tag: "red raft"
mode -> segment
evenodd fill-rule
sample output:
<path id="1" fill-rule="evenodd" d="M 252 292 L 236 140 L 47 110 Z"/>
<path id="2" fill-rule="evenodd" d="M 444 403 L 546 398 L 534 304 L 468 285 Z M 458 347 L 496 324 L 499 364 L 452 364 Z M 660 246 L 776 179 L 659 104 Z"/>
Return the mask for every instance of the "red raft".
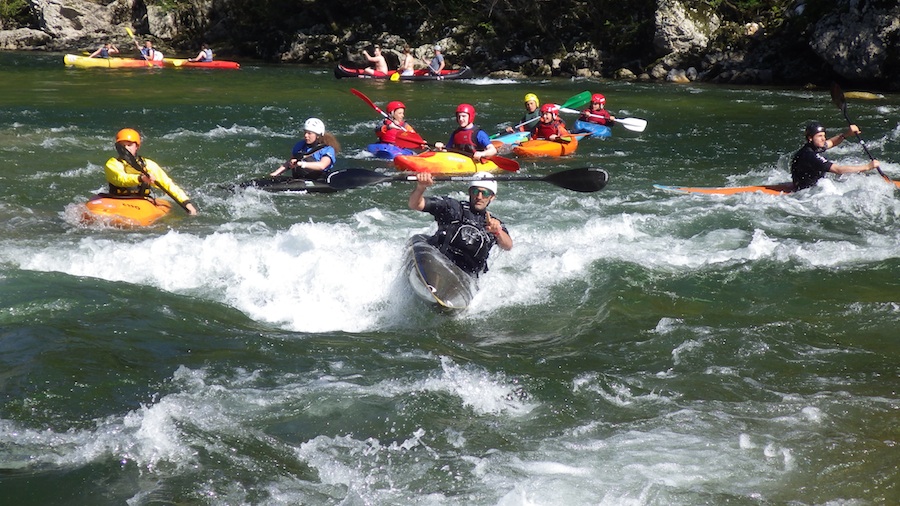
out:
<path id="1" fill-rule="evenodd" d="M 446 69 L 441 71 L 440 75 L 434 75 L 425 69 L 421 69 L 414 71 L 413 75 L 400 75 L 398 80 L 405 81 L 428 81 L 445 80 L 468 79 L 474 77 L 474 73 L 470 67 L 466 66 L 459 69 Z M 392 70 L 386 73 L 381 72 L 367 73 L 364 68 L 355 68 L 346 64 L 339 64 L 335 67 L 334 74 L 337 79 L 353 77 L 363 78 L 397 80 L 397 78 L 392 79 L 392 76 L 398 72 L 396 70 Z"/>

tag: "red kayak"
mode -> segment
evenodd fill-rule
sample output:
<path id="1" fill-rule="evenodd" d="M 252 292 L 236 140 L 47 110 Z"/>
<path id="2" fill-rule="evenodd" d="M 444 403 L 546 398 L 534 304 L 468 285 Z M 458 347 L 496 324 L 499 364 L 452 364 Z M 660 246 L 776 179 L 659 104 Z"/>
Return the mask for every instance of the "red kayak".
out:
<path id="1" fill-rule="evenodd" d="M 240 69 L 240 64 L 234 61 L 220 60 L 214 60 L 209 62 L 189 61 L 187 59 L 165 58 L 164 61 L 164 65 L 168 67 L 175 67 L 219 69 Z"/>
<path id="2" fill-rule="evenodd" d="M 404 76 L 400 75 L 398 80 L 405 81 L 428 81 L 443 80 L 470 79 L 475 76 L 473 70 L 467 66 L 459 69 L 445 69 L 441 71 L 440 75 L 434 75 L 425 69 L 421 69 L 414 71 L 413 75 Z M 364 68 L 355 68 L 351 66 L 343 64 L 338 64 L 334 70 L 334 74 L 336 78 L 352 77 L 378 79 L 389 79 L 398 72 L 394 69 L 386 73 L 380 72 L 367 73 Z"/>

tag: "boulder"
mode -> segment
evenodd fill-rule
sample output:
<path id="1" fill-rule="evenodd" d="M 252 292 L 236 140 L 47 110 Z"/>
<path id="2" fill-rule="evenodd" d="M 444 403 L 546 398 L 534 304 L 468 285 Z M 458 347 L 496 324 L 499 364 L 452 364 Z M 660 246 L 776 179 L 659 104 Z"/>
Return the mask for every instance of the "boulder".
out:
<path id="1" fill-rule="evenodd" d="M 896 6 L 889 10 L 880 10 L 873 8 L 851 8 L 849 12 L 829 14 L 816 23 L 810 42 L 810 46 L 822 60 L 828 63 L 836 73 L 847 79 L 872 79 L 885 77 L 888 73 L 889 48 L 892 41 L 900 40 L 900 7 Z"/>
<path id="2" fill-rule="evenodd" d="M 713 34 L 719 29 L 721 22 L 711 9 L 687 8 L 681 0 L 658 0 L 657 9 L 655 15 L 656 30 L 654 36 L 654 47 L 660 56 L 672 53 L 681 53 L 706 49 Z"/>

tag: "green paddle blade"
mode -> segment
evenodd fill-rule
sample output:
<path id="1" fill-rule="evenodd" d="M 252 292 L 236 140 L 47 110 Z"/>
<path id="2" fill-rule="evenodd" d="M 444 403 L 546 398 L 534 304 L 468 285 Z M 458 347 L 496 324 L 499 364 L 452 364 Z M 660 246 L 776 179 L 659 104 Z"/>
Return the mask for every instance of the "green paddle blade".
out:
<path id="1" fill-rule="evenodd" d="M 563 108 L 568 108 L 579 109 L 585 106 L 590 102 L 591 96 L 591 92 L 585 91 L 570 98 L 560 106 Z"/>

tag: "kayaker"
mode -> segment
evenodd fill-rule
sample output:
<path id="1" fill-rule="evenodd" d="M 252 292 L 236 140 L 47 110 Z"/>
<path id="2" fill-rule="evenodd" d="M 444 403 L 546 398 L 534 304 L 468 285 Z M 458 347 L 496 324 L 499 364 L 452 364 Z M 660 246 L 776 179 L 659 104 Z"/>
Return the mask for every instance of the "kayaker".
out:
<path id="1" fill-rule="evenodd" d="M 402 76 L 410 76 L 414 75 L 415 67 L 415 59 L 412 55 L 409 45 L 404 45 L 403 49 L 403 53 L 401 57 L 400 62 L 398 69 Z"/>
<path id="2" fill-rule="evenodd" d="M 524 102 L 525 112 L 521 120 L 518 124 L 518 130 L 517 130 L 510 126 L 506 128 L 506 133 L 512 133 L 517 131 L 525 132 L 530 128 L 529 125 L 539 119 L 540 115 L 538 108 L 540 104 L 538 97 L 532 93 L 527 93 L 524 98 Z"/>
<path id="3" fill-rule="evenodd" d="M 145 60 L 152 61 L 163 61 L 164 57 L 163 53 L 153 48 L 151 40 L 145 40 L 145 47 L 141 49 L 141 53 Z"/>
<path id="4" fill-rule="evenodd" d="M 398 101 L 392 101 L 387 104 L 387 114 L 391 117 L 383 119 L 383 124 L 376 130 L 376 134 L 381 142 L 389 144 L 396 144 L 398 134 L 405 132 L 416 133 L 415 129 L 405 121 L 405 103 Z M 427 144 L 421 146 L 423 150 L 427 148 Z"/>
<path id="5" fill-rule="evenodd" d="M 438 45 L 433 46 L 434 55 L 428 66 L 428 70 L 431 75 L 438 76 L 439 79 L 443 79 L 441 74 L 445 67 L 445 61 L 444 57 L 441 52 L 442 48 Z"/>
<path id="6" fill-rule="evenodd" d="M 364 48 L 363 52 L 366 58 L 370 63 L 374 63 L 374 69 L 371 67 L 367 67 L 364 72 L 371 75 L 377 73 L 384 74 L 388 74 L 388 67 L 385 59 L 381 52 L 380 46 L 376 45 L 375 44 L 372 56 Z"/>
<path id="7" fill-rule="evenodd" d="M 340 148 L 338 141 L 332 134 L 326 133 L 323 121 L 314 117 L 306 120 L 304 124 L 304 139 L 296 143 L 292 151 L 291 159 L 269 175 L 277 176 L 288 169 L 292 169 L 292 178 L 312 180 L 320 179 L 333 169 L 336 159 L 336 155 Z"/>
<path id="8" fill-rule="evenodd" d="M 822 154 L 825 150 L 829 149 L 841 143 L 848 136 L 857 135 L 861 132 L 857 125 L 851 124 L 846 132 L 827 139 L 826 129 L 821 123 L 814 121 L 807 125 L 805 131 L 806 143 L 793 157 L 791 163 L 791 176 L 795 191 L 815 186 L 817 181 L 830 172 L 837 174 L 857 173 L 875 169 L 881 166 L 877 160 L 872 160 L 866 164 L 856 165 L 838 165 L 825 158 Z"/>
<path id="9" fill-rule="evenodd" d="M 592 95 L 589 107 L 582 112 L 579 118 L 582 121 L 589 122 L 612 127 L 615 123 L 616 119 L 605 109 L 606 97 L 598 92 Z"/>
<path id="10" fill-rule="evenodd" d="M 465 152 L 471 155 L 474 160 L 479 161 L 483 158 L 488 158 L 497 155 L 497 149 L 491 142 L 488 134 L 473 123 L 477 112 L 471 104 L 460 104 L 456 110 L 456 119 L 459 126 L 451 135 L 447 144 L 436 142 L 433 147 L 438 150 L 455 150 Z"/>
<path id="11" fill-rule="evenodd" d="M 201 49 L 196 57 L 187 59 L 192 62 L 213 62 L 213 52 L 205 42 L 201 47 Z"/>
<path id="12" fill-rule="evenodd" d="M 117 47 L 110 43 L 106 43 L 100 47 L 88 56 L 91 58 L 110 58 L 110 54 L 117 54 L 120 52 Z"/>
<path id="13" fill-rule="evenodd" d="M 425 190 L 434 184 L 432 173 L 420 172 L 416 174 L 417 184 L 410 195 L 408 204 L 410 209 L 428 213 L 435 217 L 438 228 L 435 234 L 428 239 L 428 243 L 437 248 L 460 268 L 476 276 L 488 270 L 487 262 L 491 248 L 495 244 L 508 251 L 512 249 L 513 242 L 504 223 L 493 216 L 487 210 L 488 205 L 493 201 L 497 193 L 497 183 L 489 172 L 478 172 L 474 176 L 481 178 L 472 181 L 468 189 L 469 201 L 463 202 L 447 196 L 439 197 L 425 197 Z"/>
<path id="14" fill-rule="evenodd" d="M 191 215 L 195 215 L 199 213 L 186 194 L 155 161 L 136 155 L 141 143 L 141 136 L 135 129 L 125 128 L 116 133 L 115 147 L 119 156 L 111 158 L 105 164 L 105 174 L 109 187 L 109 193 L 115 196 L 149 196 L 151 188 L 158 186 L 174 199 Z"/>
<path id="15" fill-rule="evenodd" d="M 554 141 L 559 141 L 570 135 L 566 129 L 563 121 L 559 118 L 558 114 L 560 107 L 554 104 L 544 104 L 540 109 L 541 116 L 537 125 L 531 130 L 531 139 L 544 139 Z"/>

